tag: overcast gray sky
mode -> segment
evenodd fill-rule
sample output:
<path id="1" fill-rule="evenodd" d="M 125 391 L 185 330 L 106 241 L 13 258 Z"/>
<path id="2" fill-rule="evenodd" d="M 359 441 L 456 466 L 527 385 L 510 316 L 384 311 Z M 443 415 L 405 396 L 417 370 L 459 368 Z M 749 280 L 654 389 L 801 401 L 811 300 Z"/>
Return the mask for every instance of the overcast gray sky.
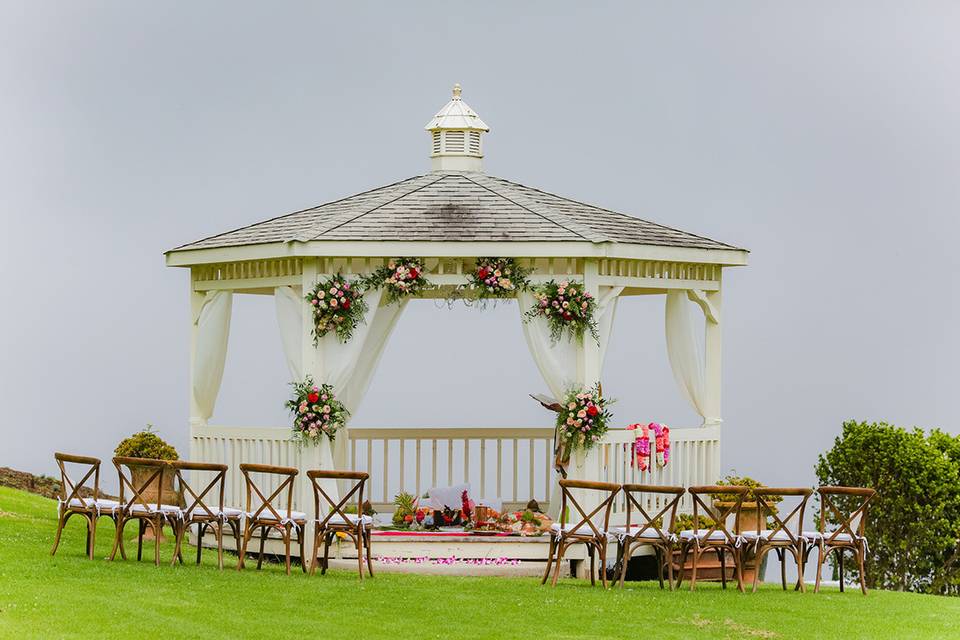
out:
<path id="1" fill-rule="evenodd" d="M 422 128 L 460 81 L 466 100 L 492 128 L 486 143 L 488 173 L 750 248 L 750 267 L 728 270 L 725 281 L 723 465 L 775 485 L 813 482 L 812 465 L 849 417 L 960 431 L 957 395 L 960 312 L 957 284 L 960 189 L 960 4 L 931 2 L 719 3 L 445 3 L 272 3 L 255 7 L 236 2 L 1 2 L 0 7 L 0 265 L 3 272 L 0 465 L 51 473 L 54 449 L 108 456 L 118 439 L 150 421 L 185 454 L 188 450 L 188 283 L 186 271 L 165 268 L 161 252 L 179 244 L 427 171 L 428 139 Z M 545 389 L 525 348 L 515 305 L 483 313 L 420 302 L 404 314 L 354 425 L 529 426 L 549 424 L 549 416 L 524 395 Z M 656 419 L 678 427 L 697 424 L 674 386 L 665 354 L 662 298 L 631 298 L 621 303 L 603 379 L 619 425 Z M 214 422 L 239 425 L 283 425 L 287 378 L 270 298 L 236 299 L 227 368 Z"/>

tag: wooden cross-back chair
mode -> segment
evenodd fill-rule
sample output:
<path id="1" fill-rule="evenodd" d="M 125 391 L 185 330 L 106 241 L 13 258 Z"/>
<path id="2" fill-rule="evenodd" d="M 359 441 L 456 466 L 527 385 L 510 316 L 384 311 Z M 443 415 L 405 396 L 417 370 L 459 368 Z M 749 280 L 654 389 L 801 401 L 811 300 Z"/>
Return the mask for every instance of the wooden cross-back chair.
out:
<path id="1" fill-rule="evenodd" d="M 867 543 L 865 532 L 868 505 L 876 493 L 874 489 L 854 487 L 822 486 L 817 491 L 820 501 L 819 531 L 807 531 L 803 533 L 806 543 L 810 546 L 805 555 L 816 546 L 818 550 L 818 558 L 815 588 L 815 593 L 819 592 L 823 564 L 831 552 L 836 552 L 840 582 L 840 591 L 844 592 L 843 565 L 844 551 L 850 550 L 858 564 L 861 591 L 865 596 L 867 592 L 865 577 L 865 558 L 867 550 Z M 835 520 L 839 524 L 831 531 L 827 531 L 827 523 L 828 513 L 831 520 Z"/>
<path id="2" fill-rule="evenodd" d="M 364 570 L 364 549 L 366 553 L 366 563 L 369 576 L 373 576 L 370 535 L 373 522 L 372 517 L 363 514 L 363 498 L 364 486 L 370 476 L 367 472 L 309 470 L 307 475 L 311 482 L 314 496 L 315 522 L 313 542 L 314 556 L 311 563 L 310 574 L 314 574 L 319 563 L 322 576 L 328 568 L 329 548 L 335 536 L 340 533 L 350 538 L 353 542 L 357 552 L 359 576 L 362 581 Z M 352 485 L 339 500 L 334 500 L 323 487 L 323 480 L 354 480 Z M 355 495 L 356 513 L 345 513 L 343 509 Z M 323 538 L 323 559 L 319 562 L 317 550 Z"/>
<path id="3" fill-rule="evenodd" d="M 812 490 L 808 488 L 778 488 L 758 487 L 751 490 L 756 500 L 758 515 L 755 531 L 744 531 L 742 535 L 747 543 L 754 546 L 754 562 L 757 569 L 754 574 L 752 591 L 757 590 L 763 558 L 769 551 L 775 550 L 780 561 L 782 589 L 786 590 L 786 552 L 790 552 L 796 561 L 799 575 L 797 585 L 799 591 L 804 591 L 802 576 L 803 570 L 803 558 L 805 541 L 803 535 L 803 519 L 806 506 Z M 787 505 L 776 506 L 779 502 L 776 498 L 787 499 Z M 780 514 L 792 504 L 792 510 L 784 516 Z M 772 522 L 772 528 L 766 527 L 768 517 Z"/>
<path id="4" fill-rule="evenodd" d="M 673 550 L 676 537 L 672 532 L 679 503 L 686 490 L 682 487 L 663 486 L 640 484 L 625 484 L 621 487 L 625 495 L 627 510 L 626 527 L 616 527 L 611 531 L 619 538 L 618 556 L 621 563 L 619 578 L 620 586 L 624 584 L 628 564 L 634 550 L 639 547 L 647 545 L 654 547 L 657 561 L 659 585 L 663 589 L 663 565 L 667 564 L 669 589 L 673 590 Z M 644 494 L 659 496 L 657 502 L 663 505 L 660 510 L 651 515 L 642 504 L 642 497 L 639 501 L 637 497 Z M 633 523 L 634 508 L 638 511 L 641 518 L 637 524 Z"/>
<path id="5" fill-rule="evenodd" d="M 606 552 L 609 539 L 608 534 L 610 513 L 614 500 L 620 489 L 620 484 L 602 482 L 561 479 L 559 483 L 561 490 L 561 519 L 573 512 L 568 512 L 568 504 L 577 512 L 574 517 L 577 521 L 573 524 L 554 523 L 551 527 L 547 566 L 541 584 L 545 584 L 553 567 L 553 576 L 551 584 L 555 586 L 558 580 L 563 556 L 568 548 L 575 544 L 586 544 L 590 555 L 590 575 L 591 585 L 595 585 L 595 555 L 599 555 L 601 581 L 605 589 L 607 585 L 606 572 Z M 576 490 L 582 491 L 586 497 L 592 493 L 599 494 L 597 506 L 588 512 L 576 499 L 572 493 Z M 594 517 L 602 513 L 602 525 L 595 524 Z"/>
<path id="6" fill-rule="evenodd" d="M 304 550 L 304 544 L 306 517 L 305 513 L 293 510 L 292 505 L 296 477 L 299 472 L 297 468 L 268 465 L 243 463 L 239 466 L 245 480 L 246 493 L 244 533 L 237 566 L 238 570 L 244 568 L 248 544 L 256 529 L 260 529 L 260 543 L 257 568 L 261 570 L 266 539 L 272 529 L 279 532 L 285 548 L 285 569 L 288 576 L 291 571 L 291 560 L 290 549 L 293 535 L 295 534 L 300 548 L 301 568 L 307 572 Z M 261 474 L 279 481 L 276 487 L 268 496 L 264 493 L 251 474 Z M 255 493 L 260 503 L 258 507 L 253 508 L 253 497 Z"/>
<path id="7" fill-rule="evenodd" d="M 693 552 L 690 583 L 691 590 L 695 589 L 698 565 L 701 556 L 710 551 L 715 552 L 719 561 L 722 586 L 726 589 L 726 557 L 728 552 L 733 561 L 738 590 L 744 591 L 742 573 L 743 557 L 741 553 L 740 521 L 742 504 L 749 489 L 743 486 L 723 486 L 711 485 L 690 487 L 688 491 L 693 500 L 693 529 L 680 532 L 680 543 L 682 551 L 677 586 L 682 582 L 685 562 L 689 554 Z M 700 513 L 712 520 L 714 524 L 705 528 L 699 526 Z M 733 501 L 714 502 L 717 495 L 734 496 Z M 727 521 L 733 517 L 733 531 L 728 527 Z"/>
<path id="8" fill-rule="evenodd" d="M 224 507 L 225 477 L 228 469 L 227 465 L 212 463 L 192 462 L 177 460 L 170 463 L 185 501 L 182 520 L 176 534 L 176 551 L 172 564 L 181 554 L 183 540 L 191 525 L 197 525 L 197 546 L 196 563 L 200 564 L 203 545 L 203 537 L 208 528 L 213 528 L 216 533 L 218 560 L 218 567 L 223 570 L 223 528 L 229 526 L 234 538 L 235 549 L 240 550 L 240 524 L 243 513 L 239 508 Z M 196 472 L 199 481 L 198 486 L 203 486 L 198 492 L 191 485 L 185 476 L 189 471 Z M 203 482 L 211 472 L 213 478 L 204 486 Z"/>
<path id="9" fill-rule="evenodd" d="M 160 563 L 160 546 L 164 521 L 169 523 L 176 532 L 182 514 L 179 506 L 164 502 L 165 485 L 164 478 L 171 471 L 168 461 L 127 457 L 114 457 L 112 461 L 117 471 L 120 484 L 119 495 L 121 505 L 115 539 L 109 560 L 114 560 L 118 548 L 124 560 L 126 556 L 123 546 L 123 530 L 127 523 L 134 520 L 138 522 L 138 562 L 142 557 L 142 540 L 146 527 L 150 526 L 154 535 L 154 560 L 158 567 Z M 145 469 L 143 480 L 137 487 L 134 483 L 134 471 L 137 468 Z M 143 495 L 152 487 L 156 487 L 156 501 L 149 500 Z M 176 495 L 166 496 L 176 500 Z M 130 498 L 125 498 L 129 489 Z"/>
<path id="10" fill-rule="evenodd" d="M 56 452 L 55 458 L 60 471 L 63 497 L 58 499 L 58 523 L 51 555 L 55 554 L 59 545 L 63 529 L 71 516 L 78 515 L 86 521 L 86 555 L 92 560 L 94 556 L 97 520 L 102 516 L 110 517 L 116 528 L 118 521 L 119 503 L 113 500 L 101 498 L 99 483 L 101 461 L 97 458 Z M 67 464 L 86 468 L 86 472 L 74 483 L 67 470 Z M 84 497 L 83 492 L 92 475 L 93 481 L 92 496 Z"/>

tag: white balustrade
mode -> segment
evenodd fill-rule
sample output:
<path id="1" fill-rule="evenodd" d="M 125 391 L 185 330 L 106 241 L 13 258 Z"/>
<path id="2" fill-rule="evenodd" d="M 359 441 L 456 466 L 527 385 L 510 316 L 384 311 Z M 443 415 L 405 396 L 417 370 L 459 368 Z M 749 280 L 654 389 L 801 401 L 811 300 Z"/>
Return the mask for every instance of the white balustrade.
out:
<path id="1" fill-rule="evenodd" d="M 348 460 L 354 470 L 367 471 L 371 475 L 367 496 L 379 512 L 391 513 L 393 496 L 402 491 L 419 496 L 433 487 L 470 482 L 472 498 L 499 497 L 508 508 L 518 508 L 534 497 L 546 511 L 553 478 L 553 428 L 371 428 L 351 427 Z M 265 428 L 197 426 L 192 429 L 191 460 L 228 464 L 225 504 L 242 507 L 246 492 L 239 464 L 243 462 L 296 467 L 301 470 L 293 508 L 311 513 L 313 509 L 312 496 L 304 471 L 320 467 L 316 448 L 291 441 L 289 427 Z M 720 475 L 720 427 L 671 429 L 671 455 L 669 464 L 659 469 L 654 459 L 650 469 L 642 473 L 631 463 L 635 431 L 611 430 L 586 462 L 596 467 L 583 476 L 609 482 L 685 486 L 714 483 Z M 615 512 L 622 515 L 626 502 L 621 495 Z M 690 511 L 689 497 L 685 497 L 680 510 Z"/>

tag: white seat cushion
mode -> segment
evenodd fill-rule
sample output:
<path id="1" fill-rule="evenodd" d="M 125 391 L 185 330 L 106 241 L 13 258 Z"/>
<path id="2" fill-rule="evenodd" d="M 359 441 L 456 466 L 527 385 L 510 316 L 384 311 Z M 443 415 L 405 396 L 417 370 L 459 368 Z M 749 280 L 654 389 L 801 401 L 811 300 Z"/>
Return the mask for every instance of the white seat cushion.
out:
<path id="1" fill-rule="evenodd" d="M 358 518 L 357 514 L 347 513 L 346 517 L 349 522 L 349 525 L 356 525 L 359 519 L 361 521 L 363 526 L 372 526 L 373 522 L 372 516 L 364 515 Z M 340 514 L 333 514 L 327 522 L 327 524 L 338 525 L 348 524 Z M 319 523 L 322 519 L 316 521 Z"/>
<path id="2" fill-rule="evenodd" d="M 815 531 L 804 531 L 802 534 L 804 538 L 811 542 L 817 542 L 821 540 L 826 541 L 830 540 L 832 532 L 822 533 Z M 848 543 L 852 542 L 853 540 L 849 533 L 841 532 L 836 535 L 832 540 L 833 542 Z"/>
<path id="3" fill-rule="evenodd" d="M 562 532 L 570 534 L 584 535 L 591 536 L 595 535 L 593 529 L 586 523 L 584 523 L 578 527 L 568 523 L 563 525 L 555 522 L 551 524 L 551 531 L 558 533 Z M 596 528 L 602 534 L 604 534 L 603 530 L 599 527 Z"/>
<path id="4" fill-rule="evenodd" d="M 68 502 L 68 506 L 71 508 L 81 509 L 86 508 L 90 509 L 98 507 L 102 511 L 117 510 L 120 505 L 118 501 L 100 498 L 96 500 L 92 498 L 84 498 L 83 502 L 78 498 L 73 498 Z"/>
<path id="5" fill-rule="evenodd" d="M 179 506 L 166 504 L 161 504 L 158 510 L 156 503 L 145 506 L 135 502 L 129 509 L 129 513 L 136 514 L 143 514 L 162 513 L 167 514 L 180 513 L 181 509 Z"/>
<path id="6" fill-rule="evenodd" d="M 756 531 L 749 531 L 742 533 L 742 537 L 748 540 L 753 541 L 758 538 L 765 541 L 781 541 L 790 542 L 791 540 L 789 534 L 783 530 L 776 531 L 765 529 L 760 532 L 759 537 Z"/>
<path id="7" fill-rule="evenodd" d="M 634 537 L 654 539 L 661 539 L 656 530 L 652 527 L 640 532 L 641 525 L 631 525 L 629 536 L 630 535 Z M 610 532 L 616 535 L 621 536 L 628 535 L 626 527 L 614 527 Z M 670 534 L 665 531 L 663 532 L 669 537 Z"/>
<path id="8" fill-rule="evenodd" d="M 266 508 L 255 517 L 259 520 L 276 521 L 278 520 L 271 511 Z M 306 514 L 303 512 L 295 511 L 291 511 L 289 516 L 291 520 L 301 522 L 306 520 Z M 280 515 L 281 519 L 286 519 L 287 517 L 285 509 L 276 509 L 276 512 Z M 246 513 L 248 518 L 252 518 L 256 515 L 256 510 Z"/>
<path id="9" fill-rule="evenodd" d="M 240 509 L 229 507 L 225 507 L 222 509 L 218 509 L 217 507 L 208 505 L 209 509 L 216 515 L 220 515 L 229 519 L 236 518 L 240 518 L 244 512 Z M 194 509 L 185 513 L 185 517 L 188 519 L 194 516 L 203 517 L 209 517 L 209 513 L 202 507 L 198 506 Z"/>
<path id="10" fill-rule="evenodd" d="M 709 539 L 709 541 L 720 542 L 724 542 L 728 541 L 726 536 L 723 531 L 713 531 L 707 539 L 708 530 L 700 530 L 696 532 L 692 530 L 685 530 L 680 532 L 680 538 L 683 540 L 691 540 L 695 537 L 701 540 Z"/>

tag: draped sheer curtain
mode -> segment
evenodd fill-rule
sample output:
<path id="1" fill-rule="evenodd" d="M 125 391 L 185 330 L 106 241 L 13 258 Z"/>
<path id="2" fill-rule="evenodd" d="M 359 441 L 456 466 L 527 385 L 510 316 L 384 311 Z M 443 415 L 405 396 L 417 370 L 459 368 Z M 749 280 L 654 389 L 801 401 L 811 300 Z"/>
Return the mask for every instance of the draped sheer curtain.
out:
<path id="1" fill-rule="evenodd" d="M 193 321 L 196 331 L 191 377 L 192 394 L 197 415 L 191 416 L 191 422 L 205 424 L 213 414 L 224 371 L 232 310 L 232 291 L 209 291 L 205 295 L 199 311 Z"/>
<path id="2" fill-rule="evenodd" d="M 575 340 L 563 338 L 556 342 L 552 341 L 548 322 L 543 318 L 525 319 L 525 313 L 537 303 L 534 293 L 522 290 L 517 296 L 524 336 L 529 350 L 548 389 L 556 400 L 561 400 L 568 389 L 573 385 L 591 384 L 596 381 L 580 381 L 578 355 L 582 347 Z M 600 368 L 602 368 L 610 338 L 618 300 L 623 287 L 601 286 L 597 300 L 596 320 L 600 355 Z M 555 476 L 555 481 L 549 489 L 551 517 L 558 515 L 560 495 L 558 482 L 560 477 Z M 583 340 L 594 339 L 588 333 Z"/>
<path id="3" fill-rule="evenodd" d="M 317 341 L 315 356 L 305 366 L 303 362 L 303 346 L 304 332 L 309 332 L 311 327 L 303 327 L 304 302 L 299 288 L 279 287 L 275 290 L 275 305 L 284 353 L 293 380 L 301 380 L 307 375 L 311 375 L 317 384 L 326 383 L 332 385 L 338 398 L 353 415 L 357 411 L 383 354 L 385 346 L 407 304 L 406 299 L 397 304 L 381 306 L 382 290 L 367 291 L 363 296 L 368 307 L 363 322 L 357 325 L 350 341 L 341 343 L 333 331 Z M 347 427 L 339 431 L 332 447 L 324 437 L 319 444 L 319 463 L 322 468 L 346 469 L 348 464 L 349 440 Z"/>
<path id="4" fill-rule="evenodd" d="M 706 394 L 704 352 L 694 328 L 694 324 L 690 316 L 690 308 L 687 291 L 671 290 L 666 294 L 665 317 L 666 343 L 669 361 L 678 387 L 692 408 L 702 417 L 706 418 Z"/>

